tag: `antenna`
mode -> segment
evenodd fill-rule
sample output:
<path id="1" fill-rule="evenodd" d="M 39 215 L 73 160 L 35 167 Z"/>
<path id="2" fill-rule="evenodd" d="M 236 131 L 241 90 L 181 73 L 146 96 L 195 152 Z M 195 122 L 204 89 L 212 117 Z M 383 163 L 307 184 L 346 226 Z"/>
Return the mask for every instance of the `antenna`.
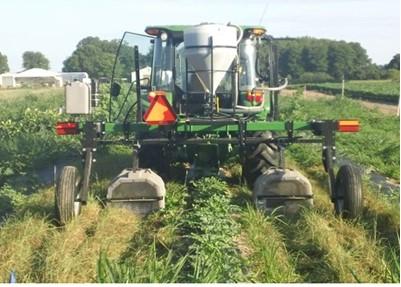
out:
<path id="1" fill-rule="evenodd" d="M 269 0 L 267 0 L 264 8 L 260 19 L 258 25 L 262 25 L 261 24 L 264 18 L 266 12 L 269 5 Z"/>

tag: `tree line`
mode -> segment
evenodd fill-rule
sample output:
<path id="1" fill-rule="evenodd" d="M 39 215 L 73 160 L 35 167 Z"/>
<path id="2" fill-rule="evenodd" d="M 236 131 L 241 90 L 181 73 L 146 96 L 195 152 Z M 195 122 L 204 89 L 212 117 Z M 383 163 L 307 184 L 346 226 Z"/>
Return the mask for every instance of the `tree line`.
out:
<path id="1" fill-rule="evenodd" d="M 49 61 L 43 53 L 39 52 L 29 51 L 25 51 L 22 56 L 23 60 L 23 66 L 25 69 L 40 68 L 48 70 L 50 68 L 49 63 Z M 7 56 L 2 54 L 0 51 L 0 74 L 4 73 L 9 71 L 8 60 Z"/>
<path id="2" fill-rule="evenodd" d="M 288 77 L 294 83 L 338 81 L 342 79 L 351 80 L 380 79 L 385 78 L 399 78 L 400 60 L 400 54 L 396 54 L 387 65 L 381 66 L 374 64 L 368 56 L 366 51 L 359 43 L 302 37 L 304 38 L 286 38 L 273 41 L 278 55 L 277 61 L 280 77 Z M 102 40 L 97 37 L 86 37 L 79 42 L 72 54 L 63 63 L 63 72 L 86 72 L 93 78 L 110 77 L 114 65 L 115 57 L 120 41 L 116 40 Z M 129 78 L 134 65 L 134 48 L 127 43 L 123 43 L 120 49 L 120 56 L 117 60 L 115 74 L 119 77 Z M 23 55 L 23 65 L 24 69 L 37 68 L 49 69 L 49 60 L 40 52 L 26 51 Z M 153 51 L 149 50 L 148 54 L 140 55 L 140 68 L 151 64 Z M 0 74 L 9 71 L 7 56 L 0 53 Z M 266 49 L 262 49 L 260 57 L 263 66 L 267 66 Z"/>
<path id="3" fill-rule="evenodd" d="M 366 51 L 359 43 L 302 37 L 302 38 L 286 38 L 275 41 L 278 57 L 278 66 L 279 72 L 282 77 L 289 77 L 294 82 L 314 82 L 337 81 L 344 79 L 349 80 L 362 80 L 388 78 L 388 69 L 394 69 L 399 70 L 399 54 L 395 55 L 388 65 L 382 66 L 374 64 L 368 56 Z"/>

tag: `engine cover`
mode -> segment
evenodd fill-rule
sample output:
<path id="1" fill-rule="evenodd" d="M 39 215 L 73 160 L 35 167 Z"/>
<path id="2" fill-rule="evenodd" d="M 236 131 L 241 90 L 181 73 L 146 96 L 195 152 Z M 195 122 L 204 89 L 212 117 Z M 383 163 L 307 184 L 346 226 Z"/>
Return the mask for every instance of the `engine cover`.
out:
<path id="1" fill-rule="evenodd" d="M 135 170 L 129 169 L 124 169 L 112 182 L 108 188 L 107 197 L 108 205 L 115 207 L 120 207 L 129 209 L 139 215 L 145 215 L 151 212 L 165 207 L 165 193 L 166 195 L 165 185 L 161 177 L 150 169 L 139 169 Z"/>
<path id="2" fill-rule="evenodd" d="M 307 206 L 313 206 L 313 195 L 311 185 L 308 179 L 300 173 L 294 170 L 288 169 L 270 168 L 263 174 L 258 177 L 254 184 L 253 193 L 253 199 L 257 207 L 271 212 L 276 208 L 282 206 L 281 210 L 285 213 L 290 214 L 296 213 L 299 209 L 300 205 Z"/>

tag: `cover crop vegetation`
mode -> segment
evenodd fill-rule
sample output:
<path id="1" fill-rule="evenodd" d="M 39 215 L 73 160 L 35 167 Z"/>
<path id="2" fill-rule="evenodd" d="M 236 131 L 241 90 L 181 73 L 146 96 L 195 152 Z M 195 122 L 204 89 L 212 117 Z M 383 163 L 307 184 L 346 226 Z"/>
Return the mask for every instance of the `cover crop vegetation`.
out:
<path id="1" fill-rule="evenodd" d="M 60 103 L 61 94 L 41 98 L 39 90 L 35 101 L 24 95 L 7 95 L 6 105 L 1 114 L 6 113 L 13 121 L 25 120 L 27 132 L 13 130 L 13 126 L 4 129 L 3 135 L 34 136 L 37 141 L 16 148 L 15 155 L 33 149 L 30 158 L 34 163 L 20 159 L 24 166 L 4 175 L 0 190 L 1 210 L 7 210 L 8 215 L 0 224 L 0 282 L 7 282 L 10 271 L 15 270 L 18 282 L 314 282 L 399 282 L 399 204 L 383 199 L 365 187 L 365 208 L 361 217 L 353 221 L 343 220 L 334 216 L 320 165 L 320 153 L 318 147 L 292 146 L 289 151 L 293 160 L 287 162 L 290 167 L 302 166 L 301 171 L 307 173 L 313 184 L 315 208 L 310 210 L 305 209 L 296 218 L 285 218 L 277 211 L 271 216 L 255 209 L 247 187 L 232 185 L 215 178 L 204 178 L 184 187 L 182 180 L 167 181 L 166 208 L 143 218 L 139 218 L 125 210 L 104 209 L 105 191 L 111 179 L 121 170 L 131 164 L 131 151 L 129 147 L 116 145 L 98 149 L 90 200 L 80 216 L 62 228 L 55 223 L 53 187 L 32 187 L 36 192 L 29 195 L 11 179 L 22 172 L 28 172 L 37 164 L 73 154 L 79 159 L 76 137 L 55 137 L 54 132 L 54 121 L 61 117 L 55 112 Z M 349 99 L 311 103 L 295 97 L 283 100 L 282 115 L 289 119 L 332 118 L 353 116 L 362 118 L 362 136 L 347 134 L 338 136 L 338 149 L 358 162 L 371 165 L 396 178 L 398 148 L 391 149 L 391 144 L 398 144 L 399 125 L 394 118 L 384 116 L 377 112 L 368 112 Z M 28 105 L 38 118 L 31 126 L 24 114 Z M 8 142 L 12 137 L 2 136 L 1 141 Z M 378 159 L 386 151 L 387 158 Z M 374 143 L 381 138 L 385 144 Z M 238 171 L 230 173 L 239 177 Z M 238 182 L 240 178 L 235 178 L 231 182 Z M 48 139 L 53 144 L 45 145 Z M 239 167 L 231 165 L 233 171 Z"/>
<path id="2" fill-rule="evenodd" d="M 36 168 L 45 166 L 61 157 L 65 157 L 69 155 L 76 155 L 77 139 L 65 137 L 60 137 L 56 136 L 54 129 L 56 122 L 64 117 L 58 114 L 58 110 L 63 101 L 63 89 L 45 89 L 31 90 L 23 89 L 21 90 L 0 90 L 0 185 L 4 184 L 13 177 L 30 173 Z"/>
<path id="3" fill-rule="evenodd" d="M 360 120 L 361 128 L 360 132 L 353 134 L 343 133 L 337 133 L 337 149 L 340 155 L 351 159 L 355 162 L 376 170 L 385 175 L 394 179 L 399 180 L 400 157 L 399 150 L 400 146 L 399 137 L 400 126 L 398 117 L 386 115 L 382 113 L 364 108 L 356 102 L 350 99 L 337 97 L 330 100 L 309 101 L 302 98 L 298 93 L 291 97 L 282 98 L 281 118 L 297 120 L 354 118 Z M 321 160 L 319 150 L 314 146 L 300 145 L 295 145 L 291 147 L 292 153 L 298 161 L 303 163 L 306 167 L 320 164 Z"/>

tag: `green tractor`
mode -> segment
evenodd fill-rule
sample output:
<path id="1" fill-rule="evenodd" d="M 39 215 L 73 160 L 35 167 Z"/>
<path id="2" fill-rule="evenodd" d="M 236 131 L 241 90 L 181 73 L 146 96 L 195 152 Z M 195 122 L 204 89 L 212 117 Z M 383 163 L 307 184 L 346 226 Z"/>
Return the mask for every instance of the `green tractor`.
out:
<path id="1" fill-rule="evenodd" d="M 73 166 L 64 167 L 59 177 L 56 193 L 56 208 L 60 223 L 64 224 L 76 216 L 87 201 L 93 163 L 97 146 L 118 143 L 132 146 L 132 166 L 122 171 L 110 184 L 107 191 L 107 205 L 127 208 L 142 216 L 164 207 L 166 194 L 164 182 L 160 175 L 167 176 L 171 169 L 170 163 L 185 163 L 185 180 L 189 181 L 204 176 L 218 175 L 221 170 L 220 164 L 228 158 L 237 157 L 242 167 L 242 178 L 252 189 L 254 202 L 257 207 L 269 211 L 281 206 L 284 213 L 296 213 L 300 206 L 313 206 L 313 195 L 311 185 L 307 178 L 297 171 L 285 167 L 284 150 L 290 144 L 322 143 L 322 158 L 325 170 L 328 174 L 329 189 L 336 213 L 352 218 L 360 214 L 362 207 L 362 194 L 360 174 L 350 165 L 341 166 L 335 175 L 334 166 L 336 158 L 335 132 L 356 132 L 360 129 L 358 120 L 341 120 L 279 121 L 279 92 L 287 86 L 287 80 L 279 78 L 273 37 L 266 35 L 265 28 L 257 26 L 243 26 L 203 23 L 195 26 L 153 26 L 145 28 L 146 35 L 125 32 L 117 51 L 110 86 L 110 95 L 107 119 L 101 121 L 91 120 L 96 85 L 76 81 L 66 84 L 66 111 L 74 120 L 58 123 L 56 129 L 59 135 L 82 133 L 83 175 Z"/>

